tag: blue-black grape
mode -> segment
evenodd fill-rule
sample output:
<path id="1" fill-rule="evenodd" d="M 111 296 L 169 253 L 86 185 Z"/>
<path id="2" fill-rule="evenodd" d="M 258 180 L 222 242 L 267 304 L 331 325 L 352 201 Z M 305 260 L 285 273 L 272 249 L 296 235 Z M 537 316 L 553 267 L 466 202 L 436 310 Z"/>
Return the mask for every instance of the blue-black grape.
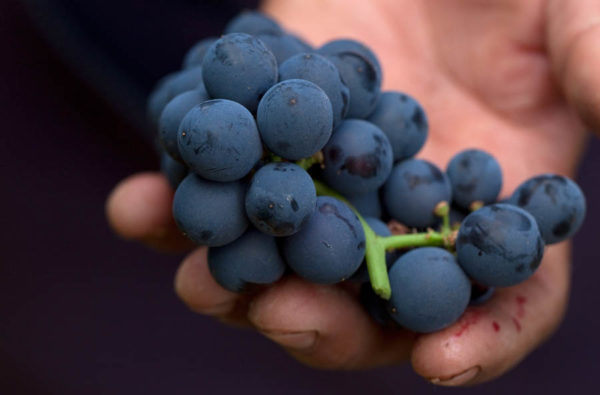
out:
<path id="1" fill-rule="evenodd" d="M 161 114 L 159 121 L 159 131 L 158 135 L 160 143 L 166 152 L 173 158 L 178 161 L 182 161 L 178 146 L 178 132 L 180 124 L 185 115 L 195 106 L 210 99 L 204 90 L 195 89 L 180 94 L 175 97 L 166 105 Z"/>
<path id="2" fill-rule="evenodd" d="M 353 195 L 343 195 L 353 207 L 364 217 L 382 218 L 382 211 L 381 202 L 379 196 L 379 190 L 375 190 L 370 192 Z"/>
<path id="3" fill-rule="evenodd" d="M 576 183 L 564 176 L 553 174 L 544 174 L 532 178 L 526 181 L 518 187 L 510 198 L 509 202 L 524 209 L 532 215 L 536 220 L 545 243 L 550 244 L 557 243 L 567 239 L 574 235 L 581 225 L 584 219 L 586 211 L 586 201 L 583 193 Z"/>
<path id="4" fill-rule="evenodd" d="M 197 89 L 205 93 L 206 91 L 203 81 L 203 74 L 202 67 L 199 66 L 179 71 L 169 74 L 158 81 L 149 97 L 147 105 L 147 110 L 148 118 L 152 125 L 157 126 L 162 112 L 165 106 L 176 96 L 188 90 Z"/>
<path id="5" fill-rule="evenodd" d="M 373 51 L 365 45 L 355 40 L 349 39 L 336 39 L 326 43 L 317 51 L 321 54 L 328 55 L 337 55 L 343 53 L 357 53 L 368 59 L 376 67 L 378 74 L 382 74 L 382 69 L 379 60 Z"/>
<path id="6" fill-rule="evenodd" d="M 197 66 L 201 66 L 203 60 L 206 53 L 208 49 L 219 37 L 209 37 L 199 41 L 195 45 L 190 48 L 184 57 L 183 64 L 183 68 L 185 69 Z"/>
<path id="7" fill-rule="evenodd" d="M 241 182 L 222 183 L 205 180 L 191 172 L 179 185 L 174 195 L 173 208 L 173 216 L 179 228 L 186 236 L 199 245 L 220 246 L 230 243 L 242 235 L 249 225 L 244 209 L 245 185 Z"/>
<path id="8" fill-rule="evenodd" d="M 207 179 L 222 182 L 237 180 L 247 175 L 262 155 L 262 146 L 259 133 L 254 119 L 251 113 L 242 105 L 232 101 L 219 99 L 204 102 L 190 110 L 182 120 L 178 133 L 178 146 L 181 157 L 192 171 Z"/>
<path id="9" fill-rule="evenodd" d="M 348 279 L 359 267 L 365 252 L 365 238 L 363 229 L 358 219 L 348 206 L 336 199 L 321 195 L 317 200 L 316 209 L 301 230 L 295 234 L 284 239 L 283 248 L 284 259 L 294 272 L 310 282 L 324 284 L 332 284 Z"/>
<path id="10" fill-rule="evenodd" d="M 427 138 L 429 126 L 426 114 L 422 107 L 413 97 L 401 92 L 390 91 L 384 92 L 380 95 L 375 108 L 368 118 L 368 120 L 378 126 L 386 135 L 390 141 L 393 151 L 395 161 L 403 160 L 414 156 L 423 146 Z"/>
<path id="11" fill-rule="evenodd" d="M 160 169 L 167 179 L 171 187 L 175 189 L 187 175 L 189 171 L 188 170 L 187 166 L 173 159 L 170 155 L 165 152 L 161 152 L 161 156 Z"/>
<path id="12" fill-rule="evenodd" d="M 291 79 L 280 82 L 269 89 L 260 101 L 257 112 L 257 123 L 262 140 L 272 152 L 287 159 L 296 160 L 311 156 L 322 148 L 327 142 L 332 134 L 333 122 L 333 116 L 331 103 L 328 97 L 320 87 L 310 81 L 298 79 Z"/>
<path id="13" fill-rule="evenodd" d="M 446 173 L 449 177 L 452 188 L 452 193 L 453 203 L 466 210 L 469 210 L 471 205 L 476 202 L 480 202 L 484 204 L 489 204 L 495 202 L 502 187 L 502 172 L 499 164 L 493 156 L 481 150 L 475 149 L 469 149 L 458 153 L 451 160 L 448 165 Z"/>
<path id="14" fill-rule="evenodd" d="M 485 286 L 509 286 L 517 284 L 529 278 L 538 267 L 542 259 L 544 250 L 544 243 L 534 217 L 526 211 L 518 207 L 507 204 L 493 204 L 481 208 L 468 215 L 463 222 L 459 230 L 456 242 L 456 247 L 458 262 L 468 275 L 475 281 Z"/>
<path id="15" fill-rule="evenodd" d="M 327 95 L 331 102 L 333 113 L 333 124 L 335 128 L 347 114 L 349 102 L 349 92 L 348 88 L 342 81 L 338 70 L 335 65 L 323 56 L 313 53 L 303 53 L 292 56 L 280 65 L 279 72 L 280 81 L 292 79 L 303 79 L 314 83 L 320 87 Z"/>
<path id="16" fill-rule="evenodd" d="M 277 33 L 282 31 L 282 30 L 278 23 L 271 18 L 260 12 L 248 10 L 242 12 L 228 22 L 224 30 L 225 34 L 234 33 L 245 33 L 251 35 L 257 35 L 263 33 Z"/>
<path id="17" fill-rule="evenodd" d="M 248 283 L 257 284 L 270 284 L 279 280 L 285 271 L 285 264 L 279 253 L 277 244 L 274 238 L 254 229 L 250 228 L 240 237 L 231 243 L 221 247 L 214 247 L 209 249 L 208 258 L 209 269 L 214 279 L 223 287 L 233 292 L 243 292 Z"/>
<path id="18" fill-rule="evenodd" d="M 261 41 L 254 37 L 243 33 L 232 33 L 224 36 L 212 44 L 206 53 L 202 64 L 204 85 L 210 97 L 233 100 L 247 107 L 250 111 L 255 112 L 261 97 L 271 86 L 277 82 L 278 76 L 277 62 L 274 56 Z"/>
<path id="19" fill-rule="evenodd" d="M 314 184 L 311 177 L 304 169 L 292 163 L 281 162 L 277 163 L 270 163 L 260 168 L 253 176 L 245 198 L 245 204 L 246 212 L 251 222 L 262 232 L 275 236 L 288 236 L 297 232 L 314 212 L 317 198 Z"/>
<path id="20" fill-rule="evenodd" d="M 397 322 L 404 327 L 417 332 L 427 333 L 443 329 L 457 320 L 465 310 L 470 300 L 471 286 L 470 280 L 460 267 L 451 253 L 443 249 L 435 247 L 425 247 L 411 250 L 403 255 L 394 263 L 389 271 L 389 276 L 392 293 L 389 302 L 389 308 L 390 316 Z"/>
<path id="21" fill-rule="evenodd" d="M 346 118 L 365 118 L 372 112 L 376 105 L 381 90 L 382 76 L 380 70 L 367 58 L 356 52 L 345 51 L 332 55 L 325 55 L 337 68 L 343 81 L 348 87 L 350 95 L 350 99 Z"/>
<path id="22" fill-rule="evenodd" d="M 271 32 L 269 33 L 262 33 L 257 35 L 257 38 L 261 40 L 274 55 L 276 58 L 279 65 L 289 58 L 299 53 L 304 53 L 312 51 L 311 46 L 296 36 L 292 34 L 280 32 Z"/>
<path id="23" fill-rule="evenodd" d="M 323 176 L 326 182 L 336 190 L 343 194 L 362 194 L 377 190 L 387 179 L 393 164 L 392 152 L 389 141 L 383 132 L 374 125 L 364 120 L 346 119 L 339 126 L 323 150 L 324 158 L 324 167 Z"/>
<path id="24" fill-rule="evenodd" d="M 388 213 L 394 218 L 408 227 L 425 228 L 435 225 L 438 219 L 434 212 L 436 205 L 442 201 L 450 202 L 452 196 L 450 183 L 446 175 L 438 168 L 430 162 L 419 159 L 408 159 L 398 163 L 394 166 L 390 175 L 383 188 L 383 203 Z"/>

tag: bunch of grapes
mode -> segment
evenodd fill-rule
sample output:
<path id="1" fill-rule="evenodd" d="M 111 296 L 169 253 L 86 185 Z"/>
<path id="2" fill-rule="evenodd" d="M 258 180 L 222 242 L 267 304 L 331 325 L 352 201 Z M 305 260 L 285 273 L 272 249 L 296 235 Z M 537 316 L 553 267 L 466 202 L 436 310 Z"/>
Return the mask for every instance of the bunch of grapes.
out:
<path id="1" fill-rule="evenodd" d="M 148 102 L 148 115 L 158 129 L 158 139 L 163 150 L 162 168 L 174 189 L 173 216 L 181 231 L 196 244 L 210 246 L 208 258 L 211 273 L 220 286 L 241 293 L 251 284 L 271 284 L 290 271 L 312 283 L 332 284 L 347 280 L 364 283 L 360 298 L 379 322 L 393 321 L 413 331 L 432 332 L 448 326 L 459 318 L 470 303 L 481 303 L 492 295 L 494 288 L 516 285 L 532 275 L 541 262 L 545 246 L 572 237 L 582 222 L 586 211 L 584 195 L 575 183 L 566 177 L 548 173 L 525 181 L 502 203 L 497 202 L 503 176 L 498 162 L 488 153 L 473 148 L 454 155 L 445 172 L 426 160 L 415 159 L 428 134 L 428 118 L 418 101 L 403 92 L 381 92 L 382 69 L 373 51 L 355 40 L 335 40 L 315 49 L 296 36 L 283 31 L 276 22 L 257 12 L 244 12 L 229 23 L 223 36 L 202 40 L 186 54 L 182 70 L 166 76 L 157 85 Z"/>

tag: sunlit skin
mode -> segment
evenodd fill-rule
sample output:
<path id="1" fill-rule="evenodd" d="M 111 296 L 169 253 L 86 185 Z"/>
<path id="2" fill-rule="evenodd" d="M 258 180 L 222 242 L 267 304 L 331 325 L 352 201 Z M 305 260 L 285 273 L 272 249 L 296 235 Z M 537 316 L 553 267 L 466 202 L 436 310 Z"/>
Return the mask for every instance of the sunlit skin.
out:
<path id="1" fill-rule="evenodd" d="M 283 26 L 318 46 L 333 38 L 348 37 L 362 40 L 379 55 L 384 73 L 384 89 L 405 91 L 421 101 L 429 117 L 430 135 L 420 155 L 444 168 L 455 152 L 476 146 L 493 154 L 502 166 L 504 177 L 503 196 L 510 194 L 519 183 L 536 174 L 553 172 L 573 177 L 587 138 L 586 129 L 600 130 L 600 3 L 593 0 L 445 0 L 378 0 L 374 1 L 320 0 L 272 0 L 263 3 L 263 10 L 279 21 Z M 196 248 L 182 263 L 175 278 L 176 293 L 193 311 L 214 316 L 231 324 L 251 326 L 286 348 L 292 356 L 309 365 L 329 369 L 361 369 L 410 361 L 417 373 L 439 385 L 469 385 L 493 379 L 513 367 L 556 329 L 565 311 L 570 283 L 570 244 L 566 242 L 548 247 L 539 270 L 525 283 L 498 291 L 483 307 L 469 308 L 460 320 L 445 330 L 425 335 L 379 328 L 364 312 L 347 286 L 319 286 L 291 277 L 242 297 L 220 288 L 208 274 L 205 247 Z M 170 216 L 171 191 L 161 174 L 148 173 L 131 176 L 117 186 L 107 201 L 107 215 L 115 231 L 124 237 L 139 240 L 153 247 L 174 249 L 191 248 L 177 231 Z"/>

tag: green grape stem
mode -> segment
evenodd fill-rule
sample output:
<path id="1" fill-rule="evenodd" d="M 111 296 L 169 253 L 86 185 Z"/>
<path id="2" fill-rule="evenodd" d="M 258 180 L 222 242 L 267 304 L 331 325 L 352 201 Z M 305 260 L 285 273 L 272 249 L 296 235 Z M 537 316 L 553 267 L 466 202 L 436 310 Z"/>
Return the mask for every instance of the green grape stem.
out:
<path id="1" fill-rule="evenodd" d="M 395 249 L 432 246 L 445 247 L 449 249 L 453 249 L 456 231 L 451 231 L 449 219 L 449 206 L 447 202 L 442 202 L 436 206 L 435 214 L 442 217 L 443 222 L 440 233 L 433 230 L 422 233 L 415 233 L 383 237 L 376 234 L 352 204 L 338 192 L 318 180 L 313 180 L 317 195 L 333 197 L 347 204 L 357 216 L 363 228 L 365 236 L 365 257 L 371 285 L 375 293 L 385 300 L 389 300 L 391 296 L 391 289 L 386 262 L 386 251 Z M 317 163 L 322 163 L 322 157 L 316 155 L 309 158 L 295 162 L 306 170 Z"/>

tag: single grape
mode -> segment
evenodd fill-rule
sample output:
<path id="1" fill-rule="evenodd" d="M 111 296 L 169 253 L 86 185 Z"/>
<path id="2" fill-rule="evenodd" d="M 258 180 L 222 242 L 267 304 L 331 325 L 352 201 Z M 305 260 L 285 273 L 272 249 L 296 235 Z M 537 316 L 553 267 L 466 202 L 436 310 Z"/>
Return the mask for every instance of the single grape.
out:
<path id="1" fill-rule="evenodd" d="M 470 300 L 471 286 L 470 280 L 460 267 L 451 253 L 443 249 L 435 247 L 415 248 L 404 254 L 394 263 L 389 271 L 389 278 L 392 291 L 388 310 L 391 316 L 397 323 L 410 330 L 423 333 L 433 332 L 445 328 L 457 320 L 465 310 Z"/>
<path id="2" fill-rule="evenodd" d="M 449 163 L 446 172 L 452 186 L 452 191 L 453 203 L 466 210 L 470 209 L 472 204 L 476 202 L 480 202 L 484 204 L 489 204 L 495 202 L 502 187 L 502 172 L 499 164 L 493 156 L 481 150 L 475 149 L 468 149 L 460 152 L 453 157 Z"/>
<path id="3" fill-rule="evenodd" d="M 299 53 L 304 53 L 312 51 L 311 46 L 296 36 L 292 34 L 280 32 L 269 32 L 267 33 L 262 33 L 257 35 L 257 38 L 261 40 L 274 55 L 279 65 L 289 58 Z"/>
<path id="4" fill-rule="evenodd" d="M 380 95 L 375 108 L 368 118 L 368 120 L 378 126 L 386 135 L 390 141 L 393 151 L 394 157 L 394 161 L 404 160 L 414 156 L 423 146 L 427 138 L 429 126 L 426 114 L 422 107 L 413 97 L 401 92 L 390 91 L 384 92 Z"/>
<path id="5" fill-rule="evenodd" d="M 375 54 L 372 50 L 362 43 L 352 39 L 336 39 L 326 43 L 317 51 L 321 54 L 326 55 L 338 55 L 342 53 L 357 53 L 368 59 L 376 68 L 379 75 L 383 74 L 380 62 Z"/>
<path id="6" fill-rule="evenodd" d="M 382 211 L 381 202 L 379 196 L 379 190 L 375 190 L 366 193 L 351 195 L 346 194 L 344 196 L 357 211 L 364 217 L 382 218 Z"/>
<path id="7" fill-rule="evenodd" d="M 277 33 L 282 31 L 282 30 L 278 23 L 271 18 L 260 12 L 247 10 L 242 12 L 228 22 L 224 30 L 225 34 L 234 33 L 245 33 L 251 35 L 255 35 L 263 33 Z"/>
<path id="8" fill-rule="evenodd" d="M 323 150 L 324 158 L 324 166 L 323 176 L 326 182 L 333 188 L 343 194 L 361 194 L 377 190 L 387 179 L 391 171 L 393 158 L 389 141 L 383 132 L 373 124 L 363 120 L 347 119 L 341 123 Z"/>
<path id="9" fill-rule="evenodd" d="M 209 37 L 199 41 L 193 46 L 190 48 L 184 57 L 183 64 L 183 68 L 185 69 L 197 66 L 201 66 L 203 60 L 206 53 L 208 49 L 219 37 Z"/>
<path id="10" fill-rule="evenodd" d="M 182 120 L 178 133 L 178 147 L 182 158 L 192 171 L 209 180 L 224 182 L 232 181 L 245 177 L 262 156 L 262 146 L 258 130 L 252 114 L 242 105 L 232 101 L 219 99 L 204 102 L 190 110 Z"/>
<path id="11" fill-rule="evenodd" d="M 161 152 L 161 156 L 160 169 L 167 179 L 171 187 L 175 189 L 187 175 L 189 171 L 188 170 L 187 166 L 173 159 L 170 155 L 165 152 Z"/>
<path id="12" fill-rule="evenodd" d="M 458 261 L 468 275 L 475 281 L 485 286 L 509 286 L 517 284 L 529 278 L 535 271 L 541 262 L 544 250 L 544 243 L 535 220 L 533 216 L 521 208 L 507 204 L 493 204 L 481 208 L 468 215 L 463 222 L 459 230 L 456 242 L 456 249 Z"/>
<path id="13" fill-rule="evenodd" d="M 267 234 L 275 236 L 288 236 L 298 232 L 314 211 L 317 199 L 316 192 L 312 179 L 304 169 L 292 163 L 280 162 L 278 163 L 270 163 L 260 168 L 254 175 L 246 194 L 245 203 L 246 212 L 250 220 L 258 229 Z"/>
<path id="14" fill-rule="evenodd" d="M 155 86 L 149 97 L 147 105 L 147 112 L 148 118 L 153 126 L 157 126 L 164 107 L 176 96 L 188 90 L 197 89 L 205 93 L 206 91 L 203 82 L 203 74 L 202 67 L 198 66 L 172 73 L 159 80 Z"/>
<path id="15" fill-rule="evenodd" d="M 309 80 L 291 79 L 280 82 L 269 89 L 260 101 L 257 112 L 257 123 L 262 140 L 272 152 L 287 159 L 296 160 L 311 156 L 322 148 L 327 142 L 332 134 L 333 122 L 333 114 L 330 100 L 323 90 Z"/>
<path id="16" fill-rule="evenodd" d="M 178 146 L 178 132 L 180 124 L 185 115 L 195 106 L 205 101 L 210 100 L 206 92 L 198 89 L 194 89 L 180 94 L 176 96 L 166 105 L 161 114 L 159 121 L 159 130 L 158 137 L 161 145 L 166 152 L 174 159 L 181 162 L 182 160 Z"/>
<path id="17" fill-rule="evenodd" d="M 333 55 L 325 55 L 337 68 L 344 83 L 348 86 L 350 94 L 350 99 L 348 111 L 346 115 L 347 118 L 367 118 L 374 109 L 381 91 L 382 76 L 380 70 L 366 57 L 356 52 L 343 52 Z"/>
<path id="18" fill-rule="evenodd" d="M 232 33 L 224 36 L 212 44 L 206 53 L 202 63 L 203 75 L 203 80 L 207 91 L 211 97 L 233 100 L 247 107 L 251 112 L 255 112 L 261 97 L 271 86 L 277 82 L 278 75 L 277 62 L 274 56 L 261 41 L 254 37 L 243 33 Z"/>
<path id="19" fill-rule="evenodd" d="M 233 292 L 243 292 L 248 283 L 257 284 L 272 284 L 281 278 L 285 271 L 285 264 L 280 256 L 276 242 L 274 238 L 254 229 L 250 228 L 240 237 L 231 243 L 221 247 L 214 247 L 209 249 L 208 258 L 209 269 L 214 279 L 223 287 Z"/>
<path id="20" fill-rule="evenodd" d="M 340 77 L 339 72 L 335 65 L 323 56 L 313 53 L 303 53 L 292 56 L 280 65 L 279 72 L 280 81 L 292 79 L 302 79 L 310 81 L 320 87 L 327 95 L 331 102 L 333 113 L 333 124 L 335 128 L 340 124 L 342 120 L 347 114 L 349 102 L 349 90 Z"/>
<path id="21" fill-rule="evenodd" d="M 363 229 L 358 219 L 348 206 L 336 199 L 321 195 L 317 200 L 316 209 L 301 230 L 295 234 L 284 239 L 283 246 L 283 253 L 285 260 L 294 272 L 310 282 L 322 284 L 332 284 L 348 279 L 358 268 L 364 256 L 365 248 L 365 238 Z"/>
<path id="22" fill-rule="evenodd" d="M 221 183 L 205 180 L 191 172 L 179 185 L 174 195 L 173 208 L 173 216 L 179 228 L 186 236 L 199 245 L 218 246 L 229 244 L 243 234 L 249 224 L 245 213 L 244 206 L 245 185 L 240 182 Z"/>
<path id="23" fill-rule="evenodd" d="M 439 218 L 433 213 L 437 204 L 443 201 L 450 202 L 452 196 L 450 183 L 446 175 L 432 163 L 419 159 L 408 159 L 398 163 L 394 166 L 390 175 L 383 188 L 383 203 L 388 213 L 395 219 L 409 227 L 424 228 L 434 226 Z"/>
<path id="24" fill-rule="evenodd" d="M 524 209 L 534 217 L 538 225 L 543 238 L 546 244 L 558 243 L 571 237 L 575 234 L 583 222 L 586 211 L 586 201 L 583 193 L 576 183 L 564 176 L 553 174 L 544 174 L 532 178 L 526 181 L 518 187 L 508 202 Z"/>

